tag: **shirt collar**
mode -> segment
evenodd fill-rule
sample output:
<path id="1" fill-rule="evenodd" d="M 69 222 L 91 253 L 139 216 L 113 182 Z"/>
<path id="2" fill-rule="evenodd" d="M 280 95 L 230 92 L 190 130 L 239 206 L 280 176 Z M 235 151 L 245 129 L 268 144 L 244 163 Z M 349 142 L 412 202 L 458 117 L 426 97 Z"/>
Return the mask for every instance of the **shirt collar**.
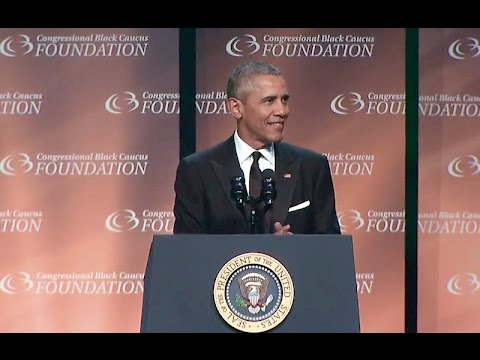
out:
<path id="1" fill-rule="evenodd" d="M 234 135 L 234 140 L 237 156 L 240 164 L 241 164 L 250 157 L 250 156 L 255 150 L 240 138 L 236 129 Z M 273 143 L 269 143 L 263 148 L 259 150 L 265 158 L 265 159 L 269 161 L 272 166 L 274 166 L 274 148 Z"/>

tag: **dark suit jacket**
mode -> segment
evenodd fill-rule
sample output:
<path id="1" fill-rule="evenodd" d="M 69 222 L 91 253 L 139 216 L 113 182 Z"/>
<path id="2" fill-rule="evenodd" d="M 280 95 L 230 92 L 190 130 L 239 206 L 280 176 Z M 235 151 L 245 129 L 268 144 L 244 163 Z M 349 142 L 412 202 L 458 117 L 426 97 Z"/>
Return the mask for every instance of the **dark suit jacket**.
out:
<path id="1" fill-rule="evenodd" d="M 174 209 L 175 220 L 174 233 L 189 233 L 232 234 L 249 233 L 249 223 L 247 217 L 237 206 L 230 194 L 232 177 L 243 174 L 237 158 L 232 135 L 229 139 L 207 150 L 193 154 L 182 159 L 177 169 L 175 184 L 176 195 Z M 275 143 L 275 165 L 277 197 L 271 211 L 271 225 L 278 220 L 282 225 L 291 224 L 290 231 L 297 234 L 322 233 L 340 234 L 339 222 L 336 215 L 334 190 L 328 161 L 324 155 L 286 143 Z M 289 211 L 289 208 L 310 200 L 310 205 L 295 211 Z"/>

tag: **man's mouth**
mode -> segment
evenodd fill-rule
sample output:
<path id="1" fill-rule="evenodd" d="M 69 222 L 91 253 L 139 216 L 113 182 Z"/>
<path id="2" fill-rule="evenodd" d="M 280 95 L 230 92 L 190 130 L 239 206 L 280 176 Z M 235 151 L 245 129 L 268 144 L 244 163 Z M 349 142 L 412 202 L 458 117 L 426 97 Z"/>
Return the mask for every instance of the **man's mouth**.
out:
<path id="1" fill-rule="evenodd" d="M 268 126 L 278 127 L 282 127 L 284 123 L 285 122 L 270 122 L 266 124 L 270 125 Z"/>

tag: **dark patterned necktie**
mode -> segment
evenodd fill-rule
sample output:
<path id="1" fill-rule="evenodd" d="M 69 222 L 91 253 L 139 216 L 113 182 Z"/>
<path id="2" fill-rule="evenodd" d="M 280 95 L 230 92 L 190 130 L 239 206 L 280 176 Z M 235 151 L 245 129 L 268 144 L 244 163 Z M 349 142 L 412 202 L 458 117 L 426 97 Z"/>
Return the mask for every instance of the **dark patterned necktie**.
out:
<path id="1" fill-rule="evenodd" d="M 261 190 L 261 170 L 260 170 L 258 161 L 261 156 L 262 156 L 260 152 L 256 151 L 252 154 L 253 158 L 253 162 L 250 171 L 249 187 L 250 195 L 251 197 L 256 198 L 260 196 Z"/>

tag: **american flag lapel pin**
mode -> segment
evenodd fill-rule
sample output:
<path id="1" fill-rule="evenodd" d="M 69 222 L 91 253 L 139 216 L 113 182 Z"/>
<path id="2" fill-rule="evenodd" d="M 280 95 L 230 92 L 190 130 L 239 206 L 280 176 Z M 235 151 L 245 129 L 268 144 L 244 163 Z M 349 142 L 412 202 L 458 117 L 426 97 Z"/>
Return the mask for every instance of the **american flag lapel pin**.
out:
<path id="1" fill-rule="evenodd" d="M 285 175 L 284 173 L 284 178 L 291 178 L 291 174 L 290 173 L 286 173 Z"/>

